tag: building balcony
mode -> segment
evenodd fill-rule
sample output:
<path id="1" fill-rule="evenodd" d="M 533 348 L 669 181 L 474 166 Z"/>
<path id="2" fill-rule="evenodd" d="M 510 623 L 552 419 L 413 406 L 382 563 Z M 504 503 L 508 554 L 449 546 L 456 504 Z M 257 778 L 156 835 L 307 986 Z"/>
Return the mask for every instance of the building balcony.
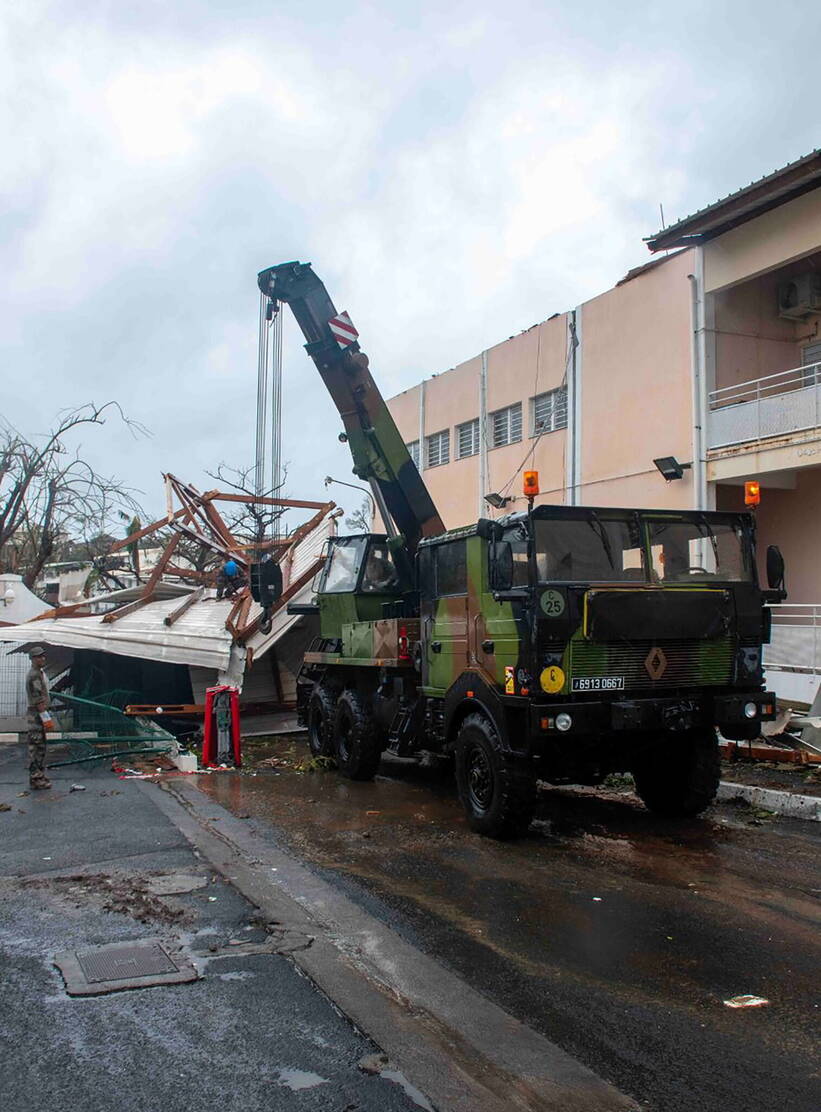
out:
<path id="1" fill-rule="evenodd" d="M 816 431 L 821 423 L 821 363 L 814 363 L 712 391 L 708 397 L 707 450 L 714 451 L 737 446 L 756 447 L 763 441 Z"/>

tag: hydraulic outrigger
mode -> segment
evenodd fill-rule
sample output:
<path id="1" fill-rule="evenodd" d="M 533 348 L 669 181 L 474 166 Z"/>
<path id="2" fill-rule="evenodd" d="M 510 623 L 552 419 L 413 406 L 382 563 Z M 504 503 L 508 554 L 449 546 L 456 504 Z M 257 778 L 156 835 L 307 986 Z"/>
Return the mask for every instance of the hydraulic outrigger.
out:
<path id="1" fill-rule="evenodd" d="M 758 588 L 754 549 L 755 524 L 751 515 L 535 505 L 523 511 L 448 532 L 372 377 L 349 316 L 338 312 L 309 264 L 290 262 L 260 272 L 259 287 L 273 302 L 288 302 L 305 337 L 307 348 L 340 414 L 357 476 L 370 484 L 387 532 L 332 538 L 313 608 L 320 616 L 320 636 L 305 656 L 298 680 L 298 707 L 313 754 L 334 756 L 341 772 L 354 780 L 372 778 L 385 748 L 403 757 L 427 751 L 454 758 L 459 794 L 474 830 L 500 838 L 524 831 L 533 815 L 536 781 L 596 783 L 612 771 L 632 771 L 638 794 L 651 809 L 673 816 L 696 814 L 710 804 L 717 788 L 719 765 L 716 725 L 727 738 L 755 738 L 762 722 L 775 716 L 775 697 L 763 688 L 762 644 L 769 638 L 768 601 L 783 597 L 783 561 L 775 547 L 768 554 L 769 592 Z"/>

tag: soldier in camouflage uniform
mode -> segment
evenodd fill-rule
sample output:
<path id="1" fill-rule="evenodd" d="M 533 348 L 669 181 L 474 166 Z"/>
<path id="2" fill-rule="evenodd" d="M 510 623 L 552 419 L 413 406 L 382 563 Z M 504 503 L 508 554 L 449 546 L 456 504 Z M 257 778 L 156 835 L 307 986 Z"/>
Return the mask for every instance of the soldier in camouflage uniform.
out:
<path id="1" fill-rule="evenodd" d="M 40 712 L 47 711 L 50 705 L 48 680 L 44 670 L 45 662 L 45 649 L 38 645 L 29 650 L 31 667 L 26 677 L 27 713 L 29 756 L 29 769 L 30 787 L 34 790 L 46 790 L 52 786 L 45 774 L 46 744 L 45 731 Z"/>

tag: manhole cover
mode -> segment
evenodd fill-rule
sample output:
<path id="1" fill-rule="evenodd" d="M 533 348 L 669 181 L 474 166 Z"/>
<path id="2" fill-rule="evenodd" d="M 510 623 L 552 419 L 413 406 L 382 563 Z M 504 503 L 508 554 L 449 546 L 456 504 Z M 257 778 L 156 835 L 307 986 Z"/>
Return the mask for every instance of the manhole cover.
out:
<path id="1" fill-rule="evenodd" d="M 80 952 L 74 951 L 57 954 L 54 960 L 64 977 L 67 991 L 70 995 L 92 995 L 134 988 L 189 982 L 197 979 L 198 974 L 189 960 L 178 954 L 172 958 L 159 940 L 139 940 L 141 941 L 104 945 Z"/>
<path id="2" fill-rule="evenodd" d="M 77 959 L 88 982 L 126 980 L 176 972 L 178 968 L 160 944 L 154 943 L 147 945 L 125 944 L 114 949 L 96 949 L 77 954 Z"/>

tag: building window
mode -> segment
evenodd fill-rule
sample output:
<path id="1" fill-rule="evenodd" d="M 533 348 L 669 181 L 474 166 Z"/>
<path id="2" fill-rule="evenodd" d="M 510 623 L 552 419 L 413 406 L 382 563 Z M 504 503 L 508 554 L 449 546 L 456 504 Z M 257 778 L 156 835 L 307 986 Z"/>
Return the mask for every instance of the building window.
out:
<path id="1" fill-rule="evenodd" d="M 567 427 L 567 393 L 566 388 L 562 387 L 541 394 L 531 399 L 531 436 L 537 436 L 543 433 L 555 431 Z"/>
<path id="2" fill-rule="evenodd" d="M 457 458 L 460 459 L 479 454 L 479 418 L 456 426 L 457 452 Z"/>
<path id="3" fill-rule="evenodd" d="M 409 453 L 414 464 L 416 465 L 417 469 L 420 469 L 420 461 L 419 440 L 416 440 L 405 445 Z"/>
<path id="4" fill-rule="evenodd" d="M 802 386 L 810 386 L 818 384 L 821 380 L 821 343 L 816 343 L 803 348 L 802 353 Z"/>
<path id="5" fill-rule="evenodd" d="M 434 467 L 449 463 L 449 430 L 443 430 L 425 438 L 425 454 L 426 468 Z"/>
<path id="6" fill-rule="evenodd" d="M 519 402 L 502 409 L 495 411 L 490 414 L 492 437 L 492 447 L 497 447 L 518 442 L 522 440 L 522 406 Z"/>

